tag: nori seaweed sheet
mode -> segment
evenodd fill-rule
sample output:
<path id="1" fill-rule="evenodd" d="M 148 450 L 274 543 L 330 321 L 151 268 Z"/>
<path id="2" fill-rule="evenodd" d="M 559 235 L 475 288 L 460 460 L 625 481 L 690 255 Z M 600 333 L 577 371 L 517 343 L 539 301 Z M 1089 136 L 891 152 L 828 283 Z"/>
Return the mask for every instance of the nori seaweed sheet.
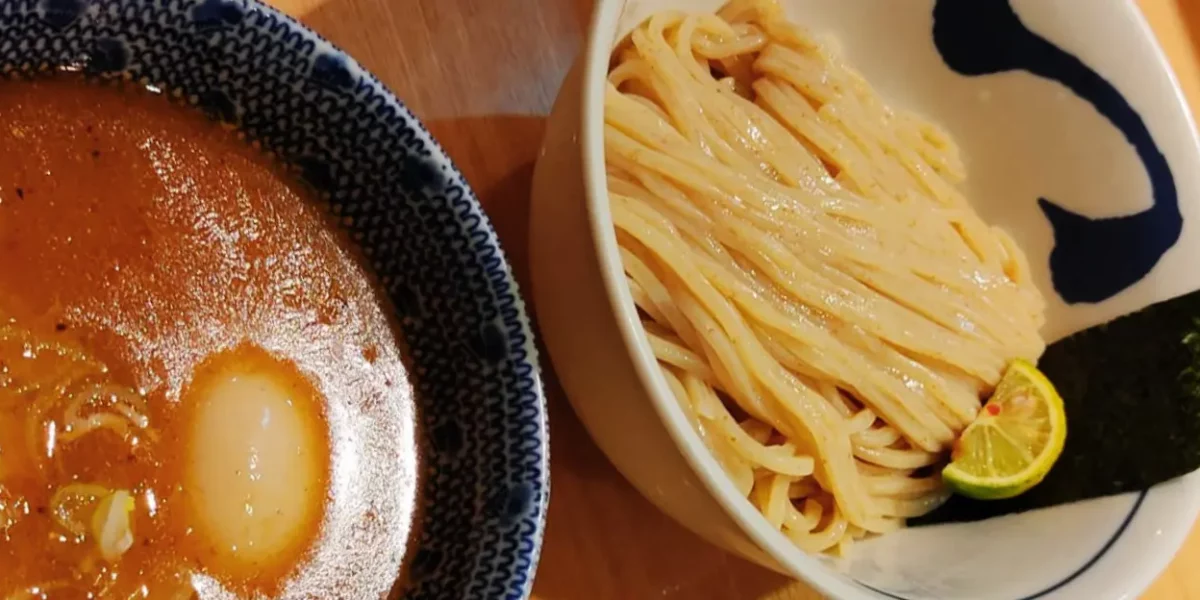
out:
<path id="1" fill-rule="evenodd" d="M 1194 292 L 1073 335 L 1049 346 L 1038 366 L 1056 386 L 1064 400 L 1068 427 L 1064 452 L 1044 481 L 1018 498 L 999 501 L 979 501 L 957 496 L 929 515 L 909 521 L 911 525 L 971 521 L 1081 500 L 1140 490 L 1200 469 L 1200 292 Z"/>

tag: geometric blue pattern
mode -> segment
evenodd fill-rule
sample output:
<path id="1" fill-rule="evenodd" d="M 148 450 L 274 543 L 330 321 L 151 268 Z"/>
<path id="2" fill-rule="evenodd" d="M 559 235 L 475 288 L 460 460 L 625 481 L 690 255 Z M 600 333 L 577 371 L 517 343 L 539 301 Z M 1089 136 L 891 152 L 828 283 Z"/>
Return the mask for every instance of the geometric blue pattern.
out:
<path id="1" fill-rule="evenodd" d="M 253 0 L 0 0 L 0 73 L 23 74 L 68 66 L 96 76 L 121 76 L 179 94 L 214 118 L 231 123 L 318 188 L 332 213 L 358 243 L 394 307 L 411 355 L 426 443 L 419 536 L 408 562 L 412 584 L 404 597 L 419 600 L 524 598 L 529 593 L 540 549 L 549 489 L 547 421 L 532 331 L 514 279 L 491 226 L 469 186 L 422 124 L 375 78 L 332 45 L 285 15 Z"/>

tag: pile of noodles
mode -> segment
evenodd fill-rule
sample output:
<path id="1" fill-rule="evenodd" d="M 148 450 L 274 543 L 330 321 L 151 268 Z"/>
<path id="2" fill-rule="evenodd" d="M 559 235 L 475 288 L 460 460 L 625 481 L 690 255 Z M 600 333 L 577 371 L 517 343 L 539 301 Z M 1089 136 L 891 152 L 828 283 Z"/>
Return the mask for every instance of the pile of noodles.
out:
<path id="1" fill-rule="evenodd" d="M 606 97 L 605 140 L 610 203 L 627 280 L 664 377 L 704 440 L 739 490 L 797 545 L 811 551 L 845 551 L 852 540 L 893 530 L 937 506 L 946 496 L 936 469 L 1012 359 L 1036 359 L 1042 352 L 1043 300 L 1031 282 L 1025 258 L 1009 237 L 981 220 L 955 186 L 965 175 L 957 149 L 944 133 L 923 120 L 888 108 L 860 76 L 786 17 L 774 1 L 736 0 L 713 15 L 661 12 L 636 29 L 614 52 Z"/>

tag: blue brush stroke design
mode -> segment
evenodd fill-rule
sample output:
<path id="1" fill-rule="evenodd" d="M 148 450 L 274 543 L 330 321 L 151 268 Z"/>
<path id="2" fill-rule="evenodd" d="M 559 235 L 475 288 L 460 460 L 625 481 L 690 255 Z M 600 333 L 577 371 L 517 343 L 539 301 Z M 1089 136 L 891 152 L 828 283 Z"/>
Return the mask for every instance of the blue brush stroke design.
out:
<path id="1" fill-rule="evenodd" d="M 1043 197 L 1038 203 L 1054 229 L 1055 246 L 1049 259 L 1054 288 L 1067 303 L 1096 303 L 1110 298 L 1141 280 L 1179 239 L 1183 224 L 1175 182 L 1166 158 L 1158 148 L 1140 116 L 1113 85 L 1074 56 L 1026 28 L 1007 0 L 937 0 L 934 9 L 933 39 L 947 66 L 964 76 L 978 76 L 1020 70 L 1060 83 L 1088 102 L 1123 134 L 1135 149 L 1148 174 L 1153 189 L 1153 204 L 1148 210 L 1127 216 L 1093 219 L 1068 210 Z"/>
<path id="2" fill-rule="evenodd" d="M 239 24 L 245 19 L 245 10 L 236 3 L 223 0 L 205 0 L 192 9 L 191 16 L 200 30 L 205 31 L 214 31 Z"/>
<path id="3" fill-rule="evenodd" d="M 1093 568 L 1116 544 L 1124 534 L 1139 512 L 1148 496 L 1150 490 L 1142 490 L 1138 495 L 1130 510 L 1114 532 L 1102 547 L 1086 562 L 1080 567 L 1064 578 L 1036 593 L 1023 597 L 1018 600 L 1038 600 L 1062 589 L 1070 584 Z M 881 596 L 895 600 L 909 600 L 908 597 L 874 587 L 864 582 L 856 580 L 858 584 Z"/>
<path id="4" fill-rule="evenodd" d="M 313 63 L 311 79 L 317 83 L 332 91 L 338 91 L 354 88 L 355 80 L 347 65 L 345 58 L 338 54 L 324 54 L 317 57 Z"/>
<path id="5" fill-rule="evenodd" d="M 88 0 L 44 0 L 41 4 L 42 18 L 45 23 L 57 31 L 64 31 L 77 22 L 86 12 L 88 5 Z"/>
<path id="6" fill-rule="evenodd" d="M 130 51 L 122 41 L 112 38 L 103 38 L 95 41 L 94 48 L 89 52 L 86 67 L 86 72 L 96 75 L 117 73 L 126 69 L 130 60 Z"/>

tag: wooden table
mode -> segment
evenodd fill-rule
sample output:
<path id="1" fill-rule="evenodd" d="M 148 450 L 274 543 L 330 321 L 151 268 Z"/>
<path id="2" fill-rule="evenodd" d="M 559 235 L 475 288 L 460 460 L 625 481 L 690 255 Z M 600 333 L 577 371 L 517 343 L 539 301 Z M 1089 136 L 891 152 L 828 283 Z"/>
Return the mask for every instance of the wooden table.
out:
<path id="1" fill-rule="evenodd" d="M 566 71 L 580 49 L 593 0 L 274 0 L 276 4 L 342 47 L 388 84 L 429 127 L 473 184 L 498 231 L 519 278 L 528 289 L 527 242 L 529 199 L 532 171 L 548 113 Z M 544 552 L 534 594 L 535 600 L 594 600 L 654 598 L 698 600 L 798 600 L 819 597 L 802 584 L 794 583 L 712 548 L 661 515 L 619 476 L 576 421 L 552 372 L 546 372 L 553 436 L 553 497 Z M 1194 107 L 1200 107 L 1200 47 L 1190 43 L 1190 35 L 1200 42 L 1200 0 L 1140 0 L 1172 59 Z M 1145 595 L 1148 600 L 1200 599 L 1200 531 L 1195 531 L 1173 565 Z"/>

